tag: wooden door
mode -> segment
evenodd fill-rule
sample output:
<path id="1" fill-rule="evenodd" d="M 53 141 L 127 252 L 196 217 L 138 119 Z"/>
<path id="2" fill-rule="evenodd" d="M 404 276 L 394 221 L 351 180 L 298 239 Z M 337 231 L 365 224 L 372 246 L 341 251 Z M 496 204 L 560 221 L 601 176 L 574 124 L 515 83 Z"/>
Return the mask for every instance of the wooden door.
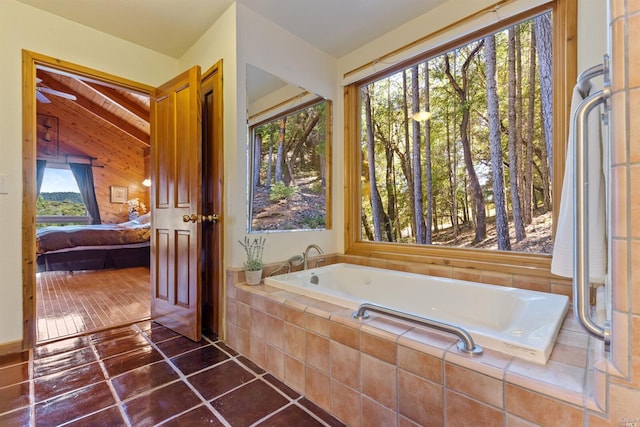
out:
<path id="1" fill-rule="evenodd" d="M 201 223 L 197 221 L 187 221 L 182 217 L 198 216 L 202 206 L 200 185 L 202 181 L 201 162 L 201 118 L 200 69 L 197 65 L 156 89 L 151 101 L 152 173 L 152 189 L 151 202 L 152 206 L 151 271 L 151 316 L 153 320 L 195 341 L 201 340 Z"/>

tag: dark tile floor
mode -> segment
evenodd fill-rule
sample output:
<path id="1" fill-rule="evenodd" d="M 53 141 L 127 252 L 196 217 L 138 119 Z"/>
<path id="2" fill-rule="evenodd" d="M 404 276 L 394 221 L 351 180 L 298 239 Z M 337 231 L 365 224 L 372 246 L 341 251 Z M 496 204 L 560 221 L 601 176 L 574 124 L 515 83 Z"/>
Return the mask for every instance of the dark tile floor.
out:
<path id="1" fill-rule="evenodd" d="M 0 426 L 151 426 L 155 425 L 172 426 L 342 426 L 340 422 L 213 336 L 206 336 L 197 344 L 155 323 L 144 322 L 132 326 L 64 340 L 36 347 L 33 351 L 0 357 Z"/>

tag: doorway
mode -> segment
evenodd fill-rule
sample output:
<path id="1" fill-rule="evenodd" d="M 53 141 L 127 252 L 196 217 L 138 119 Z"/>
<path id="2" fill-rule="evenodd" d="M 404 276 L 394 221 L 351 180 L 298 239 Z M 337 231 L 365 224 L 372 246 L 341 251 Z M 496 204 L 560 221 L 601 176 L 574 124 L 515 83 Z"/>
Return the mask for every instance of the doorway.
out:
<path id="1" fill-rule="evenodd" d="M 99 83 L 111 89 L 121 87 L 148 96 L 154 93 L 154 88 L 91 69 L 30 52 L 23 51 L 23 132 L 24 136 L 23 151 L 23 168 L 24 172 L 23 193 L 23 307 L 24 322 L 23 347 L 32 348 L 38 340 L 36 335 L 37 293 L 35 241 L 36 217 L 37 179 L 35 166 L 37 154 L 37 106 L 35 102 L 37 76 L 35 71 L 39 67 L 48 67 L 60 72 L 80 76 L 86 81 L 94 84 Z M 221 263 L 222 255 L 220 251 L 221 246 L 222 232 L 212 234 L 208 248 L 202 246 L 204 250 L 218 249 L 215 254 L 203 253 L 214 262 L 203 263 L 202 277 L 208 277 L 203 283 L 204 304 L 203 315 L 203 326 L 215 333 L 219 333 L 220 317 L 222 304 L 217 297 L 222 279 Z M 213 99 L 210 119 L 206 118 L 210 128 L 208 143 L 219 146 L 216 148 L 209 148 L 204 152 L 221 154 L 222 136 L 221 126 L 222 114 L 222 100 Z M 203 166 L 217 175 L 202 174 L 208 177 L 209 184 L 203 185 L 203 191 L 209 192 L 218 183 L 222 183 L 221 157 L 218 166 L 210 156 L 205 156 L 202 162 Z M 205 73 L 203 80 L 209 79 L 221 96 L 221 62 Z M 211 207 L 221 210 L 222 193 L 215 195 Z M 149 282 L 147 278 L 147 292 L 149 289 Z M 145 177 L 150 175 L 145 169 Z"/>

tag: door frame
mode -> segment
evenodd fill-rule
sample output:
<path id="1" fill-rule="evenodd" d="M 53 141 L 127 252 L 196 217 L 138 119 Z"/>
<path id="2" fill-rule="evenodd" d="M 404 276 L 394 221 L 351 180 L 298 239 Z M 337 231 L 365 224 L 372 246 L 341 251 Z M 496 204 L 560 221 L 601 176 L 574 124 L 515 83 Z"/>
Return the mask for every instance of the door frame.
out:
<path id="1" fill-rule="evenodd" d="M 207 91 L 212 90 L 214 94 L 213 99 L 212 136 L 213 150 L 202 150 L 203 156 L 208 152 L 212 153 L 212 159 L 206 160 L 211 163 L 212 177 L 203 176 L 202 188 L 206 187 L 204 181 L 208 179 L 214 193 L 212 211 L 204 214 L 218 214 L 218 219 L 215 228 L 214 239 L 212 243 L 213 257 L 205 256 L 203 260 L 204 268 L 209 270 L 204 274 L 205 278 L 209 272 L 212 279 L 210 292 L 204 287 L 209 284 L 203 280 L 203 288 L 202 297 L 205 304 L 205 295 L 212 295 L 214 307 L 212 326 L 204 324 L 208 317 L 203 308 L 203 327 L 211 326 L 211 330 L 220 337 L 224 339 L 224 318 L 225 298 L 224 285 L 225 281 L 224 262 L 224 167 L 223 92 L 223 60 L 221 59 L 201 75 L 201 82 L 202 102 Z M 202 144 L 206 143 L 206 136 L 203 131 Z M 202 117 L 203 126 L 206 118 Z M 205 159 L 202 159 L 202 164 L 205 165 Z M 212 259 L 211 263 L 206 261 Z"/>
<path id="2" fill-rule="evenodd" d="M 22 148 L 23 157 L 22 166 L 23 173 L 22 202 L 22 275 L 23 319 L 23 330 L 22 349 L 32 349 L 36 343 L 36 258 L 35 243 L 36 221 L 36 120 L 36 67 L 40 65 L 128 88 L 152 96 L 154 87 L 107 73 L 38 53 L 22 49 L 22 131 L 23 135 Z M 222 61 L 218 61 L 205 75 L 217 74 L 221 95 L 222 83 Z M 222 151 L 222 99 L 220 99 L 220 109 L 214 120 L 219 121 L 218 144 Z M 220 302 L 217 319 L 222 322 L 222 302 Z M 222 289 L 223 275 L 220 267 L 219 278 L 219 288 Z M 217 261 L 222 265 L 222 251 Z M 222 169 L 218 180 L 222 182 Z M 222 208 L 222 195 L 219 201 Z M 213 290 L 219 294 L 219 290 Z"/>

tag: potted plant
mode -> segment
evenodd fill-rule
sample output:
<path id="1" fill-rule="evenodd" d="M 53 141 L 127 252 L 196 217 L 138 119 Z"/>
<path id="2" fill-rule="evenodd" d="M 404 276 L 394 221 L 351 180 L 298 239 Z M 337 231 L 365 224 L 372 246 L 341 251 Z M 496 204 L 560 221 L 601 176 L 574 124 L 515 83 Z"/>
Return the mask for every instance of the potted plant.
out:
<path id="1" fill-rule="evenodd" d="M 251 240 L 245 235 L 244 242 L 239 241 L 240 245 L 244 248 L 247 257 L 244 263 L 245 275 L 247 283 L 253 285 L 259 284 L 261 280 L 263 264 L 262 259 L 266 239 L 262 236 L 252 239 Z"/>

